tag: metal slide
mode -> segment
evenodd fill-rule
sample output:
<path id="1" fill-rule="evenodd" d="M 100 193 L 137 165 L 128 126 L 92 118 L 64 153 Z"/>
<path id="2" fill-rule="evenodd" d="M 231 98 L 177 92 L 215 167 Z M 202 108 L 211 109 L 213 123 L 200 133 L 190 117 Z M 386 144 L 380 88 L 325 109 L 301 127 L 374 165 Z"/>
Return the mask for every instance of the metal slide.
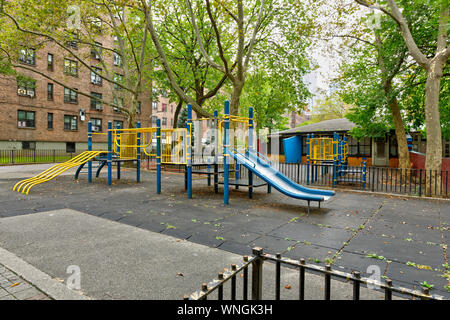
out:
<path id="1" fill-rule="evenodd" d="M 89 161 L 103 153 L 108 153 L 108 151 L 84 151 L 84 152 L 73 158 L 65 162 L 57 164 L 48 169 L 41 173 L 31 178 L 25 179 L 19 182 L 14 186 L 13 190 L 27 194 L 29 193 L 30 189 L 36 185 L 50 180 L 61 174 L 69 169 L 80 165 Z"/>
<path id="2" fill-rule="evenodd" d="M 330 197 L 335 195 L 335 191 L 313 189 L 302 186 L 294 182 L 270 165 L 270 162 L 259 157 L 256 151 L 250 151 L 245 155 L 234 150 L 230 150 L 230 155 L 234 157 L 238 162 L 242 164 L 247 168 L 280 192 L 290 197 L 309 201 L 316 201 L 320 202 L 328 200 Z"/>

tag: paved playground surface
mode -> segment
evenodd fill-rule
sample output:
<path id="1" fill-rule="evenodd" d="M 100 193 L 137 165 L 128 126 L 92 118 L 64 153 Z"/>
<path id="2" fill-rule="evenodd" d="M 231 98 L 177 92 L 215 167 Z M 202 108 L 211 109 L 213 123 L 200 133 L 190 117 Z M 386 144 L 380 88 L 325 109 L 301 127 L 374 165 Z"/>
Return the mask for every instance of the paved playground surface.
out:
<path id="1" fill-rule="evenodd" d="M 392 278 L 394 285 L 417 289 L 423 281 L 433 285 L 432 293 L 450 298 L 448 275 L 447 247 L 450 231 L 450 202 L 345 192 L 340 192 L 320 208 L 314 208 L 307 214 L 306 202 L 288 198 L 273 190 L 269 195 L 264 187 L 256 189 L 252 200 L 248 199 L 246 188 L 230 189 L 230 206 L 223 206 L 223 193 L 214 194 L 213 187 L 208 187 L 204 176 L 193 183 L 193 200 L 187 199 L 182 174 L 163 173 L 162 194 L 156 195 L 156 174 L 143 171 L 140 184 L 136 184 L 134 170 L 123 172 L 121 181 L 114 181 L 109 188 L 104 177 L 89 185 L 85 175 L 76 183 L 69 174 L 37 187 L 27 196 L 12 191 L 12 186 L 20 179 L 3 169 L 0 179 L 0 246 L 16 255 L 54 278 L 67 278 L 66 269 L 68 264 L 81 265 L 86 275 L 83 291 L 87 296 L 100 299 L 115 298 L 168 298 L 175 299 L 198 288 L 201 283 L 210 280 L 225 267 L 240 260 L 240 255 L 251 254 L 251 248 L 258 246 L 269 252 L 296 259 L 305 258 L 308 262 L 322 264 L 332 261 L 333 267 L 345 271 L 359 270 L 364 273 L 370 265 L 378 265 L 382 276 Z M 175 267 L 184 266 L 182 270 L 174 271 Z M 161 260 L 152 259 L 154 254 Z"/>

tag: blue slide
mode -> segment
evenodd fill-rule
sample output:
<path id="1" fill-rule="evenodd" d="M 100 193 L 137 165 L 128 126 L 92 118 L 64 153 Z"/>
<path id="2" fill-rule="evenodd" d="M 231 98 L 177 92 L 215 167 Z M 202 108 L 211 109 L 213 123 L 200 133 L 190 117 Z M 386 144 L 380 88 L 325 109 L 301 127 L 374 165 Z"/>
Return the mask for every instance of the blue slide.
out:
<path id="1" fill-rule="evenodd" d="M 235 150 L 230 150 L 230 155 L 234 157 L 237 161 L 245 166 L 245 167 L 272 186 L 280 192 L 290 197 L 309 201 L 316 201 L 320 202 L 328 200 L 330 197 L 335 195 L 335 191 L 313 189 L 302 186 L 294 182 L 270 165 L 270 162 L 263 159 L 254 151 L 249 152 L 245 155 Z"/>

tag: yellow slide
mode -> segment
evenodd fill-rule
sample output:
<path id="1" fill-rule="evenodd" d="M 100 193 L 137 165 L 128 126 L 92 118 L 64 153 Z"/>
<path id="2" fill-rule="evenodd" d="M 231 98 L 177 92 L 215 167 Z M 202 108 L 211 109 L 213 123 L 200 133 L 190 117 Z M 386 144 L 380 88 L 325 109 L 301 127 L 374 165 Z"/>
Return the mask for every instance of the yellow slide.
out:
<path id="1" fill-rule="evenodd" d="M 19 182 L 14 186 L 13 190 L 24 193 L 24 194 L 28 194 L 31 188 L 36 185 L 50 180 L 54 178 L 69 169 L 78 166 L 91 160 L 99 155 L 103 153 L 107 153 L 107 151 L 84 151 L 84 152 L 73 158 L 63 163 L 57 164 L 39 174 L 34 177 L 23 180 Z"/>

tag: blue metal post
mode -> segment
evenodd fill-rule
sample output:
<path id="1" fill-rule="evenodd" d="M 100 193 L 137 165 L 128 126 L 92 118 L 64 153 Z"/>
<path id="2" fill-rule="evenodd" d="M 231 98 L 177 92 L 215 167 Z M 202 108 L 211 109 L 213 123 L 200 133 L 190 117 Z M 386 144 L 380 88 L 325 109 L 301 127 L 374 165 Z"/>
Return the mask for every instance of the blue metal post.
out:
<path id="1" fill-rule="evenodd" d="M 92 151 L 92 123 L 90 120 L 88 123 L 88 151 Z M 88 182 L 92 183 L 92 161 L 89 161 L 88 164 Z"/>
<path id="2" fill-rule="evenodd" d="M 192 151 L 192 107 L 189 103 L 187 106 L 187 136 L 188 136 L 186 149 L 186 153 L 187 175 L 187 186 L 188 198 L 192 199 L 192 161 L 191 157 Z"/>
<path id="3" fill-rule="evenodd" d="M 137 178 L 137 182 L 140 182 L 140 175 L 141 157 L 141 148 L 139 147 L 141 144 L 141 134 L 138 130 L 136 137 L 136 141 L 137 149 L 136 147 L 137 165 L 137 172 L 136 170 Z M 137 129 L 141 128 L 141 126 L 140 122 L 138 122 L 136 123 L 136 127 Z"/>
<path id="4" fill-rule="evenodd" d="M 225 101 L 224 110 L 224 138 L 223 145 L 224 167 L 224 204 L 228 205 L 229 203 L 229 149 L 228 151 L 229 143 L 229 125 L 230 121 L 229 114 L 229 101 L 227 100 Z"/>
<path id="5" fill-rule="evenodd" d="M 338 162 L 339 176 L 343 176 L 344 174 L 344 172 L 342 172 L 343 163 L 342 162 L 342 138 L 341 140 L 339 136 L 337 133 L 338 145 Z"/>
<path id="6" fill-rule="evenodd" d="M 218 191 L 218 177 L 219 179 L 218 172 L 218 163 L 219 143 L 219 137 L 220 139 L 218 124 L 218 111 L 214 109 L 214 133 L 215 137 L 214 142 L 214 191 L 217 195 Z"/>
<path id="7" fill-rule="evenodd" d="M 113 152 L 112 145 L 112 125 L 111 121 L 108 121 L 108 126 L 107 124 L 108 132 L 108 152 L 107 156 L 108 176 L 108 185 L 111 185 L 112 183 L 112 150 Z"/>
<path id="8" fill-rule="evenodd" d="M 161 120 L 158 118 L 156 121 L 157 128 L 156 135 L 157 140 L 156 153 L 156 159 L 157 179 L 157 194 L 161 194 Z"/>
<path id="9" fill-rule="evenodd" d="M 311 183 L 313 184 L 315 181 L 315 174 L 314 176 L 315 170 L 315 165 L 314 161 L 316 160 L 312 160 L 311 163 Z M 311 139 L 313 139 L 314 138 L 314 134 L 311 134 Z M 312 153 L 314 152 L 310 153 L 310 155 L 315 153 Z M 314 150 L 312 149 L 311 149 L 310 152 Z M 311 143 L 311 140 L 310 141 Z"/>
<path id="10" fill-rule="evenodd" d="M 307 134 L 306 144 L 307 144 L 306 156 L 306 160 L 307 166 L 306 167 L 307 185 L 311 184 L 309 183 L 310 173 L 310 147 L 311 149 L 310 142 L 310 134 Z"/>
<path id="11" fill-rule="evenodd" d="M 117 135 L 118 146 L 116 147 L 116 151 L 119 156 L 119 160 L 120 158 L 120 148 L 121 140 L 120 131 L 118 130 L 117 131 L 116 133 Z M 117 179 L 120 180 L 121 178 L 121 164 L 120 160 L 118 161 L 117 162 Z M 117 129 L 121 129 L 120 124 L 118 124 L 116 129 Z"/>
<path id="12" fill-rule="evenodd" d="M 252 157 L 251 156 L 252 151 L 253 153 L 253 129 L 254 131 L 253 124 L 254 124 L 253 117 L 253 107 L 249 107 L 249 120 L 248 141 L 248 156 Z M 248 170 L 248 181 L 249 187 L 248 185 L 249 198 L 252 199 L 253 193 L 253 175 L 252 171 Z"/>
<path id="13" fill-rule="evenodd" d="M 338 147 L 337 145 L 338 141 L 337 137 L 337 133 L 334 133 L 333 136 L 333 176 L 333 187 L 336 187 L 337 183 L 337 157 Z"/>
<path id="14" fill-rule="evenodd" d="M 367 163 L 367 159 L 365 158 L 361 159 L 363 160 L 363 167 L 362 171 L 363 169 L 362 178 L 363 183 L 362 185 L 363 189 L 365 189 L 366 181 L 366 177 Z"/>
<path id="15" fill-rule="evenodd" d="M 348 152 L 348 140 L 347 136 L 344 136 L 343 141 L 343 147 L 342 151 L 343 153 L 346 148 Z M 348 153 L 346 158 L 344 154 L 342 155 L 344 163 L 344 168 L 342 169 L 347 170 L 348 168 Z"/>

